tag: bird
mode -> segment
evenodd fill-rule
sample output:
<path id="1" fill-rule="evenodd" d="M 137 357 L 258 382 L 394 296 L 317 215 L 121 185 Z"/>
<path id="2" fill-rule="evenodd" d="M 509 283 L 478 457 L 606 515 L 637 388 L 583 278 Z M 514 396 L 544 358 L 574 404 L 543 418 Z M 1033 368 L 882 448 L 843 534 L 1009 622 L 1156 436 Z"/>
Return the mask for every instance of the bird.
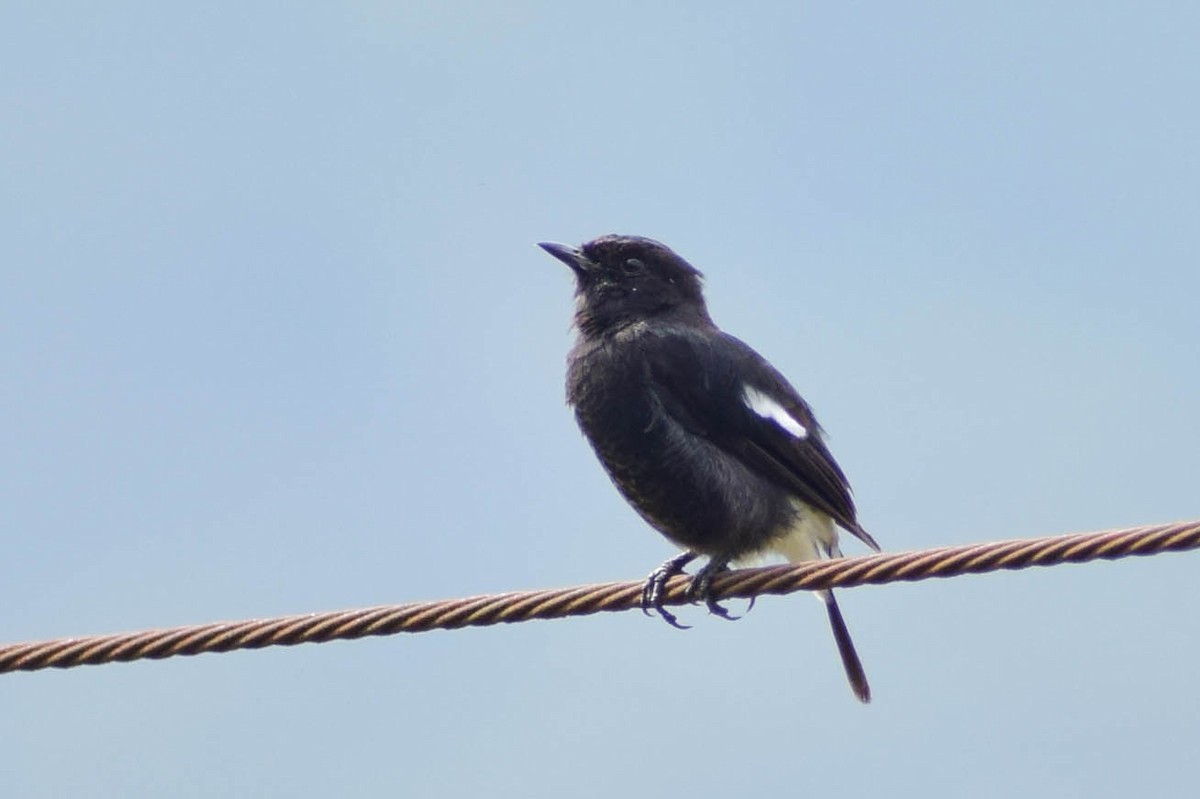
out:
<path id="1" fill-rule="evenodd" d="M 655 611 L 672 626 L 683 627 L 663 606 L 664 584 L 699 556 L 708 560 L 688 581 L 687 599 L 702 602 L 717 616 L 734 619 L 712 596 L 712 578 L 734 565 L 750 564 L 774 553 L 793 563 L 841 557 L 839 527 L 878 552 L 880 546 L 859 522 L 849 483 L 827 446 L 810 406 L 775 367 L 748 345 L 717 327 L 706 308 L 702 273 L 660 241 L 640 236 L 609 234 L 575 247 L 546 241 L 537 245 L 572 270 L 575 280 L 574 342 L 567 357 L 566 393 L 580 429 L 620 494 L 649 525 L 684 551 L 650 572 L 641 595 L 643 612 Z M 871 701 L 868 680 L 832 590 L 817 591 L 824 603 L 849 685 L 860 702 Z"/>

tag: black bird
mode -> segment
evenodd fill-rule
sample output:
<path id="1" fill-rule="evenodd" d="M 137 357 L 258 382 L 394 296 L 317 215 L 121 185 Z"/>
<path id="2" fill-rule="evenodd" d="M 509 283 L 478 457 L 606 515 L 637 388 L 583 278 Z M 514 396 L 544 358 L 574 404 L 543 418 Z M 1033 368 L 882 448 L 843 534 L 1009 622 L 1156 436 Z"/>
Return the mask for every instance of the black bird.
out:
<path id="1" fill-rule="evenodd" d="M 838 526 L 878 551 L 878 543 L 859 525 L 848 481 L 828 450 L 808 404 L 774 367 L 742 341 L 719 330 L 708 314 L 702 292 L 702 274 L 664 244 L 641 236 L 607 235 L 575 248 L 550 242 L 538 245 L 573 270 L 576 280 L 575 343 L 568 356 L 567 397 L 582 430 L 620 493 L 649 524 L 686 551 L 652 572 L 643 591 L 643 609 L 653 608 L 674 626 L 681 626 L 661 605 L 665 581 L 701 554 L 709 559 L 689 583 L 689 598 L 705 601 L 712 613 L 732 618 L 711 596 L 712 577 L 736 563 L 774 552 L 793 562 L 839 557 Z M 862 702 L 870 701 L 869 684 L 832 591 L 820 591 L 851 688 Z"/>

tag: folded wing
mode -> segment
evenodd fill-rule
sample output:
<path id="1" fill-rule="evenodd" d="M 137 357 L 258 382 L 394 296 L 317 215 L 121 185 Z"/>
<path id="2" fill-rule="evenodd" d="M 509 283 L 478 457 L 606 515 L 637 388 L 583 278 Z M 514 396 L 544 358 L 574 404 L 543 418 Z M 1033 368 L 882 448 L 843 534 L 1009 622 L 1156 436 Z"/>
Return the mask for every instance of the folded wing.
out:
<path id="1" fill-rule="evenodd" d="M 759 473 L 796 494 L 798 498 L 833 518 L 836 523 L 878 552 L 877 542 L 859 525 L 848 481 L 823 441 L 822 432 L 807 404 L 781 374 L 745 343 L 714 328 L 709 331 L 675 330 L 644 339 L 651 386 L 669 412 L 693 433 L 705 437 Z"/>

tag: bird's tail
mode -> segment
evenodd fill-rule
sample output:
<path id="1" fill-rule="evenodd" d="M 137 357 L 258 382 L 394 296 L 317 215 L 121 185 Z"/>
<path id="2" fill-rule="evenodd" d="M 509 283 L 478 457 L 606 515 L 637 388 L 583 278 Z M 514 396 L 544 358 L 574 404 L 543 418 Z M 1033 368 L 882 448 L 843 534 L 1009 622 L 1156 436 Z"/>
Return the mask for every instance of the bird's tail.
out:
<path id="1" fill-rule="evenodd" d="M 854 693 L 861 702 L 866 703 L 870 702 L 870 687 L 864 670 L 837 602 L 831 590 L 817 592 L 826 606 L 833 633 L 847 678 Z"/>
<path id="2" fill-rule="evenodd" d="M 797 520 L 790 530 L 772 543 L 772 549 L 793 564 L 842 557 L 833 518 L 797 500 Z M 863 667 L 832 591 L 827 589 L 815 592 L 826 606 L 834 636 L 847 677 L 853 691 L 859 700 L 865 703 L 870 702 L 870 689 Z M 856 524 L 855 534 L 878 550 L 878 544 Z"/>

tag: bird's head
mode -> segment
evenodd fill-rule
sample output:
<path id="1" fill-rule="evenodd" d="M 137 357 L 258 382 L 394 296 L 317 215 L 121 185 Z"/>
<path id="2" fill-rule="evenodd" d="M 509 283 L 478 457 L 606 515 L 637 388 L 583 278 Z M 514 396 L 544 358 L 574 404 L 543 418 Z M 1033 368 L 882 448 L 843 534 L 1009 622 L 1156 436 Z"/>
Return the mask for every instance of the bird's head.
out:
<path id="1" fill-rule="evenodd" d="M 652 239 L 636 236 L 606 235 L 585 243 L 579 248 L 549 242 L 538 244 L 541 248 L 571 268 L 576 278 L 576 324 L 584 335 L 596 335 L 616 331 L 636 322 L 662 317 L 694 322 L 710 322 L 702 295 L 702 274 L 668 247 Z"/>

